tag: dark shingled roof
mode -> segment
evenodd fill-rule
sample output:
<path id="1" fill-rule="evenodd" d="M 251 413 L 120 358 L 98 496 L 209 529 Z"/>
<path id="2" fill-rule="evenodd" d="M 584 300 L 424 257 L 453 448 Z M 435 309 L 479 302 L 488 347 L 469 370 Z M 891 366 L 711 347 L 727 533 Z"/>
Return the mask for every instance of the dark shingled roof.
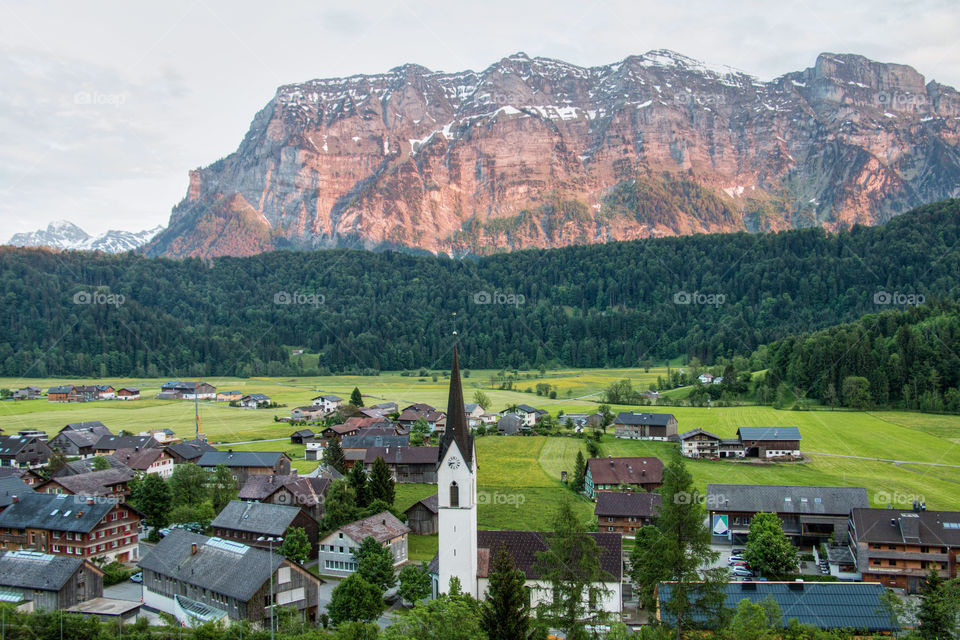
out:
<path id="1" fill-rule="evenodd" d="M 636 425 L 667 426 L 668 422 L 675 417 L 671 414 L 642 413 L 628 412 L 620 412 L 614 421 L 615 424 Z"/>
<path id="2" fill-rule="evenodd" d="M 59 470 L 53 474 L 53 478 L 58 478 L 97 471 L 94 465 L 97 458 L 105 460 L 110 468 L 118 469 L 129 468 L 111 454 L 104 455 L 81 459 L 68 462 Z"/>
<path id="3" fill-rule="evenodd" d="M 281 488 L 286 488 L 296 497 L 300 506 L 312 507 L 321 502 L 326 494 L 332 479 L 325 477 L 308 477 L 292 475 L 251 475 L 240 490 L 238 496 L 239 500 L 253 500 L 260 501 L 264 500 Z"/>
<path id="4" fill-rule="evenodd" d="M 0 507 L 5 507 L 11 504 L 14 496 L 21 496 L 26 493 L 32 493 L 35 491 L 19 477 L 11 475 L 11 476 L 0 477 Z"/>
<path id="5" fill-rule="evenodd" d="M 341 440 L 340 444 L 342 449 L 366 449 L 371 447 L 388 446 L 393 447 L 409 445 L 409 435 L 400 436 L 396 435 L 353 435 L 351 436 L 344 436 Z"/>
<path id="6" fill-rule="evenodd" d="M 210 526 L 272 536 L 282 536 L 301 511 L 299 507 L 256 502 L 246 502 L 235 500 L 227 504 L 212 522 Z"/>
<path id="7" fill-rule="evenodd" d="M 195 460 L 199 458 L 207 451 L 217 451 L 217 449 L 207 443 L 200 440 L 192 440 L 179 443 L 168 445 L 167 448 L 185 460 Z"/>
<path id="8" fill-rule="evenodd" d="M 412 531 L 389 511 L 385 511 L 351 523 L 338 528 L 342 533 L 359 543 L 368 537 L 372 537 L 378 542 L 383 543 Z"/>
<path id="9" fill-rule="evenodd" d="M 661 502 L 661 494 L 642 492 L 598 492 L 597 497 L 597 502 L 594 513 L 599 517 L 639 517 L 648 518 L 654 516 L 659 509 Z"/>
<path id="10" fill-rule="evenodd" d="M 24 448 L 38 440 L 36 436 L 26 436 L 12 435 L 6 436 L 0 435 L 0 455 L 7 456 L 15 456 Z"/>
<path id="11" fill-rule="evenodd" d="M 51 481 L 55 482 L 72 494 L 91 496 L 102 496 L 114 493 L 112 486 L 130 481 L 135 476 L 130 470 L 125 468 L 114 468 L 53 478 Z"/>
<path id="12" fill-rule="evenodd" d="M 898 629 L 885 610 L 881 599 L 886 587 L 878 583 L 807 582 L 732 582 L 726 584 L 724 606 L 735 610 L 739 601 L 745 598 L 756 604 L 770 597 L 778 604 L 783 617 L 781 624 L 785 626 L 791 618 L 796 618 L 800 624 L 809 624 L 821 629 L 840 629 L 847 628 L 868 633 L 894 631 Z M 676 621 L 662 604 L 671 598 L 673 583 L 660 583 L 658 591 L 661 619 L 669 625 Z M 693 613 L 690 617 L 693 621 L 704 621 L 702 614 Z"/>
<path id="13" fill-rule="evenodd" d="M 740 427 L 738 430 L 738 436 L 743 440 L 791 441 L 798 441 L 802 439 L 798 427 Z"/>
<path id="14" fill-rule="evenodd" d="M 433 494 L 411 505 L 404 513 L 409 513 L 412 509 L 418 505 L 422 505 L 432 513 L 437 514 L 438 512 L 438 494 Z"/>
<path id="15" fill-rule="evenodd" d="M 284 558 L 278 554 L 272 554 L 267 550 L 225 541 L 180 529 L 174 529 L 137 563 L 143 569 L 245 602 L 249 601 L 271 576 L 284 562 Z M 192 553 L 192 544 L 197 544 L 197 554 Z"/>
<path id="16" fill-rule="evenodd" d="M 157 461 L 163 454 L 163 449 L 158 448 L 134 449 L 121 448 L 116 450 L 112 455 L 129 468 L 140 471 L 144 471 Z"/>
<path id="17" fill-rule="evenodd" d="M 60 494 L 28 493 L 18 497 L 18 501 L 12 504 L 0 513 L 0 528 L 15 528 L 22 529 L 31 528 L 67 532 L 81 532 L 86 533 L 92 530 L 115 505 L 105 501 L 88 504 L 79 496 Z"/>
<path id="18" fill-rule="evenodd" d="M 95 447 L 97 450 L 116 449 L 129 449 L 153 447 L 159 447 L 159 443 L 151 436 L 127 436 L 103 435 L 96 443 Z"/>
<path id="19" fill-rule="evenodd" d="M 47 554 L 31 551 L 0 551 L 0 586 L 47 591 L 59 591 L 84 563 L 83 558 Z"/>
<path id="20" fill-rule="evenodd" d="M 960 511 L 916 511 L 888 509 L 855 508 L 852 512 L 851 517 L 858 542 L 901 544 L 905 543 L 935 546 L 947 546 L 960 547 Z"/>
<path id="21" fill-rule="evenodd" d="M 437 464 L 438 447 L 425 446 L 390 446 L 388 447 L 368 447 L 366 451 L 364 460 L 365 464 L 372 464 L 378 458 L 383 458 L 387 464 Z"/>
<path id="22" fill-rule="evenodd" d="M 721 441 L 722 439 L 721 437 L 711 432 L 698 428 L 681 433 L 678 435 L 678 439 L 682 441 L 694 436 L 699 435 L 705 435 L 716 440 Z"/>
<path id="23" fill-rule="evenodd" d="M 654 457 L 620 457 L 616 458 L 590 458 L 587 463 L 594 484 L 639 484 L 658 483 L 662 481 L 663 465 L 662 461 Z"/>
<path id="24" fill-rule="evenodd" d="M 478 563 L 478 577 L 487 577 L 494 557 L 502 543 L 511 556 L 516 567 L 522 571 L 528 579 L 537 579 L 539 575 L 535 569 L 536 553 L 548 550 L 550 532 L 490 530 L 479 530 L 477 534 L 478 558 L 487 560 L 482 564 Z M 604 581 L 617 582 L 621 580 L 622 563 L 621 558 L 621 535 L 617 533 L 589 533 L 601 550 L 600 561 L 602 570 L 610 576 Z M 486 553 L 480 554 L 483 549 Z"/>
<path id="25" fill-rule="evenodd" d="M 828 487 L 806 486 L 762 485 L 707 484 L 707 503 L 712 511 L 791 513 L 803 514 L 848 515 L 852 509 L 869 506 L 866 489 L 859 487 Z"/>
<path id="26" fill-rule="evenodd" d="M 442 462 L 451 444 L 455 442 L 468 468 L 473 470 L 474 438 L 470 433 L 464 408 L 464 404 L 458 359 L 457 345 L 454 343 L 449 389 L 447 411 L 447 424 L 439 445 L 438 467 Z"/>
<path id="27" fill-rule="evenodd" d="M 222 464 L 228 467 L 273 467 L 285 454 L 281 452 L 247 451 L 207 451 L 197 461 L 198 466 L 213 467 Z"/>

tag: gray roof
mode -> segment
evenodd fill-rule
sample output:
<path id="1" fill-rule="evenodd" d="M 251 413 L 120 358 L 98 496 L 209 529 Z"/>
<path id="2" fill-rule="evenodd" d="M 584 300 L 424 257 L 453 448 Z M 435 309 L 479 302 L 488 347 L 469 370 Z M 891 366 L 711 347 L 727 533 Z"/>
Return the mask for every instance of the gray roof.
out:
<path id="1" fill-rule="evenodd" d="M 521 404 L 517 406 L 517 409 L 526 413 L 536 413 L 538 409 L 527 404 Z"/>
<path id="2" fill-rule="evenodd" d="M 620 412 L 614 421 L 615 424 L 636 425 L 667 426 L 670 420 L 675 418 L 672 414 L 643 413 L 627 412 Z"/>
<path id="3" fill-rule="evenodd" d="M 175 453 L 185 460 L 192 460 L 201 457 L 206 451 L 217 451 L 217 449 L 205 442 L 198 440 L 193 440 L 169 445 L 168 444 L 167 449 Z"/>
<path id="4" fill-rule="evenodd" d="M 738 430 L 739 437 L 743 440 L 800 441 L 801 437 L 798 427 L 793 426 L 789 427 L 740 427 Z"/>
<path id="5" fill-rule="evenodd" d="M 792 513 L 800 514 L 849 515 L 852 509 L 869 506 L 866 488 L 857 487 L 834 487 L 765 485 L 707 484 L 707 504 L 712 511 Z"/>
<path id="6" fill-rule="evenodd" d="M 884 609 L 881 598 L 886 588 L 880 583 L 810 582 L 732 582 L 726 584 L 724 606 L 735 610 L 740 600 L 747 599 L 755 603 L 771 598 L 778 604 L 783 617 L 782 624 L 786 625 L 791 618 L 795 618 L 802 624 L 809 624 L 821 629 L 848 629 L 870 632 L 894 631 L 898 629 Z M 671 597 L 673 583 L 660 583 L 658 593 L 661 605 Z M 675 620 L 667 611 L 666 607 L 660 606 L 662 620 L 670 624 Z M 705 621 L 703 614 L 693 613 L 687 616 L 695 621 Z"/>
<path id="7" fill-rule="evenodd" d="M 120 469 L 127 468 L 125 464 L 111 454 L 106 454 L 98 456 L 76 460 L 68 462 L 59 470 L 52 475 L 55 478 L 92 472 L 97 470 L 93 462 L 99 458 L 105 460 L 110 468 Z"/>
<path id="8" fill-rule="evenodd" d="M 678 437 L 680 441 L 685 440 L 696 435 L 700 435 L 700 434 L 708 436 L 719 441 L 723 439 L 719 436 L 711 432 L 698 428 L 681 433 Z"/>
<path id="9" fill-rule="evenodd" d="M 16 436 L 12 435 L 6 436 L 0 435 L 0 456 L 15 456 L 23 449 L 39 439 L 35 436 Z"/>
<path id="10" fill-rule="evenodd" d="M 85 421 L 73 423 L 69 423 L 62 428 L 61 431 L 93 431 L 102 434 L 106 433 L 108 434 L 112 432 L 100 421 L 96 420 L 94 421 Z"/>
<path id="11" fill-rule="evenodd" d="M 116 449 L 131 449 L 153 447 L 160 446 L 152 436 L 139 436 L 127 435 L 123 436 L 113 435 L 103 435 L 96 443 L 95 447 L 97 450 Z"/>
<path id="12" fill-rule="evenodd" d="M 640 492 L 610 492 L 604 491 L 597 493 L 597 501 L 594 514 L 600 517 L 634 517 L 649 518 L 654 516 L 659 510 L 661 503 L 661 495 L 656 493 Z"/>
<path id="13" fill-rule="evenodd" d="M 409 445 L 409 435 L 398 436 L 396 435 L 355 435 L 343 437 L 340 443 L 342 449 L 365 449 L 373 447 L 388 447 L 405 446 Z"/>
<path id="14" fill-rule="evenodd" d="M 212 522 L 211 526 L 272 536 L 282 536 L 301 510 L 297 507 L 256 502 L 246 502 L 235 500 L 228 503 Z"/>
<path id="15" fill-rule="evenodd" d="M 32 493 L 35 491 L 19 477 L 13 475 L 0 478 L 0 507 L 5 507 L 11 504 L 13 496 L 20 496 L 26 493 Z"/>
<path id="16" fill-rule="evenodd" d="M 0 586 L 47 591 L 59 591 L 84 563 L 83 558 L 47 554 L 31 551 L 0 551 Z"/>
<path id="17" fill-rule="evenodd" d="M 90 532 L 115 505 L 107 501 L 94 501 L 94 504 L 87 504 L 83 496 L 41 493 L 28 493 L 18 497 L 18 501 L 12 504 L 0 513 L 0 528 L 32 528 L 68 532 Z"/>
<path id="18" fill-rule="evenodd" d="M 917 511 L 906 509 L 857 508 L 853 510 L 851 517 L 857 542 L 900 544 L 912 544 L 960 547 L 960 511 Z"/>
<path id="19" fill-rule="evenodd" d="M 228 467 L 265 467 L 272 468 L 285 454 L 281 452 L 247 451 L 207 451 L 197 461 L 198 465 L 204 467 L 213 467 L 222 464 Z"/>
<path id="20" fill-rule="evenodd" d="M 141 568 L 245 602 L 249 601 L 285 560 L 279 554 L 233 542 L 229 542 L 180 529 L 175 529 L 165 537 L 137 563 Z M 192 553 L 192 544 L 197 544 L 197 553 Z"/>
<path id="21" fill-rule="evenodd" d="M 410 506 L 404 513 L 407 514 L 412 510 L 419 505 L 423 506 L 432 513 L 437 514 L 438 512 L 438 494 L 434 494 L 425 498 L 424 498 Z"/>
<path id="22" fill-rule="evenodd" d="M 129 482 L 134 476 L 133 472 L 125 467 L 120 467 L 52 478 L 49 482 L 55 482 L 72 494 L 88 496 L 98 496 L 111 495 L 114 491 L 113 486 Z"/>
<path id="23" fill-rule="evenodd" d="M 404 524 L 389 511 L 385 511 L 339 527 L 339 531 L 360 544 L 367 537 L 371 537 L 381 544 L 400 536 L 410 533 L 411 529 Z"/>

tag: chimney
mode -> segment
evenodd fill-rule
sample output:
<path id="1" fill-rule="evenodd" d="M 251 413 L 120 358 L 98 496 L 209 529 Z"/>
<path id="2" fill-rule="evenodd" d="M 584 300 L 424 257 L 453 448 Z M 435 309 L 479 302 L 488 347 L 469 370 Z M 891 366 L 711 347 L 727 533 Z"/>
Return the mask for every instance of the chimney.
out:
<path id="1" fill-rule="evenodd" d="M 76 519 L 80 519 L 82 516 L 84 512 L 82 511 L 78 511 L 76 514 Z"/>
<path id="2" fill-rule="evenodd" d="M 17 503 L 18 501 L 18 496 L 14 495 L 13 497 L 12 495 L 12 503 Z"/>
<path id="3" fill-rule="evenodd" d="M 197 543 L 192 543 L 191 546 L 191 554 L 194 555 L 198 552 L 198 547 Z"/>
<path id="4" fill-rule="evenodd" d="M 86 502 L 88 506 L 89 505 L 93 505 L 94 504 L 94 500 L 93 497 L 88 497 Z"/>
<path id="5" fill-rule="evenodd" d="M 891 518 L 890 521 L 890 525 L 892 526 L 896 526 L 896 520 L 895 518 Z"/>

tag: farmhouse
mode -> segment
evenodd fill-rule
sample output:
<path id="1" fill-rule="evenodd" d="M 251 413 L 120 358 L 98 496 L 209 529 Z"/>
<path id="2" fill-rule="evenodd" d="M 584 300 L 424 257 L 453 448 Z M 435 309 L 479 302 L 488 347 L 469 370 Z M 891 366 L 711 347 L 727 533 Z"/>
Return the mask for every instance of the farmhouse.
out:
<path id="1" fill-rule="evenodd" d="M 111 454 L 120 449 L 134 449 L 157 448 L 161 446 L 154 437 L 147 435 L 143 436 L 135 435 L 102 435 L 96 442 L 94 446 L 94 450 L 96 454 Z"/>
<path id="2" fill-rule="evenodd" d="M 309 441 L 313 441 L 315 434 L 313 430 L 305 428 L 298 430 L 291 434 L 290 439 L 291 444 L 305 444 Z"/>
<path id="3" fill-rule="evenodd" d="M 199 381 L 170 381 L 162 385 L 161 391 L 157 396 L 158 399 L 174 399 L 191 400 L 216 399 L 216 388 L 208 383 Z"/>
<path id="4" fill-rule="evenodd" d="M 140 389 L 135 387 L 123 387 L 116 390 L 115 398 L 119 400 L 131 401 L 140 399 Z"/>
<path id="5" fill-rule="evenodd" d="M 39 438 L 34 436 L 0 436 L 0 467 L 16 467 L 26 469 L 39 468 L 46 464 L 52 452 L 48 445 Z"/>
<path id="6" fill-rule="evenodd" d="M 653 518 L 659 510 L 661 502 L 661 497 L 658 493 L 636 492 L 609 492 L 605 491 L 597 494 L 597 503 L 595 509 L 595 514 L 598 519 L 598 530 L 605 532 L 616 532 L 626 536 L 633 536 L 640 527 L 653 524 Z"/>
<path id="7" fill-rule="evenodd" d="M 259 393 L 246 395 L 241 398 L 239 402 L 241 407 L 252 408 L 268 407 L 271 403 L 271 398 L 265 394 Z"/>
<path id="8" fill-rule="evenodd" d="M 284 452 L 238 451 L 229 450 L 227 451 L 207 451 L 196 461 L 197 465 L 212 473 L 218 465 L 222 464 L 229 468 L 234 478 L 240 485 L 244 484 L 250 475 L 289 475 L 291 459 Z"/>
<path id="9" fill-rule="evenodd" d="M 477 403 L 465 403 L 465 413 L 467 417 L 469 428 L 476 428 L 482 424 L 482 419 L 485 414 L 485 409 Z"/>
<path id="10" fill-rule="evenodd" d="M 291 506 L 298 506 L 317 521 L 322 520 L 324 513 L 324 501 L 331 482 L 330 477 L 306 477 L 294 475 L 276 476 L 255 475 L 249 477 L 240 490 L 238 496 L 239 500 Z"/>
<path id="11" fill-rule="evenodd" d="M 168 428 L 164 428 L 160 429 L 151 429 L 144 432 L 140 432 L 138 436 L 151 436 L 159 443 L 164 445 L 173 443 L 178 440 L 173 430 Z"/>
<path id="12" fill-rule="evenodd" d="M 419 409 L 413 407 L 429 407 L 429 405 L 411 405 L 411 407 L 404 410 L 396 419 L 402 433 L 409 433 L 417 419 L 423 418 L 426 422 L 432 432 L 444 432 L 446 423 L 446 415 L 442 412 L 431 409 Z"/>
<path id="13" fill-rule="evenodd" d="M 187 462 L 196 462 L 205 452 L 218 450 L 204 440 L 196 439 L 169 445 L 164 448 L 173 459 L 175 464 L 179 464 Z"/>
<path id="14" fill-rule="evenodd" d="M 415 503 L 404 512 L 407 518 L 407 523 L 410 528 L 412 533 L 420 535 L 432 535 L 437 533 L 438 523 L 438 495 L 434 494 Z"/>
<path id="15" fill-rule="evenodd" d="M 848 546 L 864 582 L 877 583 L 886 587 L 902 589 L 915 594 L 922 588 L 926 577 L 933 568 L 944 579 L 957 578 L 960 561 L 960 512 L 938 511 L 927 511 L 919 504 L 911 511 L 888 509 L 854 508 L 850 514 Z"/>
<path id="16" fill-rule="evenodd" d="M 296 407 L 291 410 L 291 420 L 298 421 L 305 421 L 309 422 L 318 420 L 323 417 L 324 413 L 322 408 L 313 406 L 302 406 L 300 407 Z"/>
<path id="17" fill-rule="evenodd" d="M 107 469 L 128 469 L 123 463 L 112 455 L 108 454 L 102 456 L 90 457 L 67 462 L 62 468 L 53 474 L 54 478 L 88 473 L 104 469 L 97 468 L 105 463 Z"/>
<path id="18" fill-rule="evenodd" d="M 14 400 L 32 400 L 41 398 L 43 394 L 41 388 L 31 385 L 13 391 L 12 396 Z"/>
<path id="19" fill-rule="evenodd" d="M 622 412 L 614 419 L 614 426 L 615 436 L 619 438 L 666 441 L 672 436 L 676 436 L 678 423 L 675 417 L 671 414 L 638 413 L 634 412 Z"/>
<path id="20" fill-rule="evenodd" d="M 657 457 L 624 457 L 616 458 L 592 458 L 587 461 L 587 466 L 585 482 L 585 492 L 593 499 L 599 492 L 626 489 L 652 491 L 662 486 L 662 476 L 664 465 Z"/>
<path id="21" fill-rule="evenodd" d="M 758 513 L 776 513 L 781 519 L 783 532 L 797 545 L 811 545 L 826 541 L 830 538 L 841 541 L 845 538 L 850 514 L 853 509 L 869 507 L 866 489 L 857 487 L 708 484 L 705 498 L 715 541 L 725 539 L 735 544 L 745 544 L 751 520 Z"/>
<path id="22" fill-rule="evenodd" d="M 96 451 L 95 446 L 101 437 L 112 434 L 108 428 L 100 421 L 88 421 L 76 423 L 70 423 L 64 426 L 49 442 L 50 448 L 63 453 L 68 456 L 78 456 L 85 457 L 95 455 Z"/>
<path id="23" fill-rule="evenodd" d="M 243 396 L 242 392 L 238 390 L 229 390 L 225 391 L 217 392 L 216 397 L 216 402 L 230 402 L 239 401 Z"/>
<path id="24" fill-rule="evenodd" d="M 74 556 L 91 559 L 102 558 L 108 561 L 128 562 L 138 557 L 138 533 L 140 514 L 128 505 L 111 500 L 98 500 L 94 497 L 47 493 L 28 493 L 21 496 L 0 513 L 0 548 L 9 550 L 28 549 L 58 555 Z"/>
<path id="25" fill-rule="evenodd" d="M 343 399 L 335 395 L 330 395 L 328 394 L 315 397 L 311 401 L 313 406 L 318 407 L 326 414 L 333 412 L 340 408 L 343 403 Z"/>
<path id="26" fill-rule="evenodd" d="M 165 479 L 172 475 L 174 467 L 174 458 L 163 448 L 129 449 L 123 448 L 115 451 L 113 456 L 132 471 L 143 474 L 156 474 Z"/>
<path id="27" fill-rule="evenodd" d="M 143 605 L 172 615 L 185 626 L 194 627 L 204 623 L 225 620 L 245 620 L 265 627 L 275 606 L 293 607 L 307 620 L 315 619 L 319 580 L 304 568 L 276 553 L 235 542 L 176 529 L 160 541 L 138 564 L 143 572 Z"/>
<path id="28" fill-rule="evenodd" d="M 26 604 L 26 608 L 33 611 L 54 611 L 70 607 L 90 599 L 103 596 L 103 572 L 89 561 L 78 557 L 70 557 L 23 550 L 0 552 L 0 600 L 7 603 Z"/>
<path id="29" fill-rule="evenodd" d="M 112 468 L 76 474 L 54 477 L 37 485 L 36 491 L 45 493 L 103 497 L 112 497 L 121 502 L 130 492 L 129 483 L 135 475 L 127 468 Z"/>
<path id="30" fill-rule="evenodd" d="M 345 577 L 355 572 L 357 568 L 354 554 L 365 538 L 371 537 L 382 545 L 389 548 L 393 554 L 395 567 L 406 563 L 408 559 L 408 535 L 411 530 L 388 511 L 377 514 L 342 526 L 320 540 L 318 567 L 323 574 Z"/>
<path id="31" fill-rule="evenodd" d="M 436 483 L 436 471 L 438 448 L 429 446 L 376 446 L 365 449 L 364 464 L 368 473 L 372 470 L 373 464 L 378 458 L 382 458 L 389 468 L 395 481 L 399 483 Z"/>
<path id="32" fill-rule="evenodd" d="M 77 387 L 73 385 L 62 385 L 50 387 L 48 390 L 47 396 L 49 402 L 74 402 L 78 401 Z"/>
<path id="33" fill-rule="evenodd" d="M 747 457 L 774 458 L 797 458 L 801 457 L 800 446 L 801 436 L 798 427 L 740 427 L 737 432 L 738 437 L 742 444 Z"/>
<path id="34" fill-rule="evenodd" d="M 316 557 L 319 528 L 317 521 L 298 506 L 291 506 L 259 502 L 249 502 L 234 500 L 227 504 L 211 523 L 214 535 L 221 538 L 232 540 L 256 547 L 268 548 L 268 540 L 259 540 L 259 538 L 275 538 L 285 537 L 290 528 L 295 527 L 304 529 L 311 544 L 310 557 Z"/>

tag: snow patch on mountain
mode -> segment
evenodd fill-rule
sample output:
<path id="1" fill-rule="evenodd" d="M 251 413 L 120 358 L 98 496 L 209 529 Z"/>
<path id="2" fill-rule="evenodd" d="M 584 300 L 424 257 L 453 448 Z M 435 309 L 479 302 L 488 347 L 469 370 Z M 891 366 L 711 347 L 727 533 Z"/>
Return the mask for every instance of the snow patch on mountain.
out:
<path id="1" fill-rule="evenodd" d="M 120 230 L 109 230 L 97 236 L 91 236 L 74 223 L 64 220 L 58 220 L 48 224 L 47 228 L 31 232 L 14 234 L 6 244 L 13 246 L 28 247 L 47 247 L 64 250 L 100 251 L 106 253 L 119 253 L 134 250 L 146 244 L 165 228 L 159 225 L 151 229 L 135 232 Z"/>

